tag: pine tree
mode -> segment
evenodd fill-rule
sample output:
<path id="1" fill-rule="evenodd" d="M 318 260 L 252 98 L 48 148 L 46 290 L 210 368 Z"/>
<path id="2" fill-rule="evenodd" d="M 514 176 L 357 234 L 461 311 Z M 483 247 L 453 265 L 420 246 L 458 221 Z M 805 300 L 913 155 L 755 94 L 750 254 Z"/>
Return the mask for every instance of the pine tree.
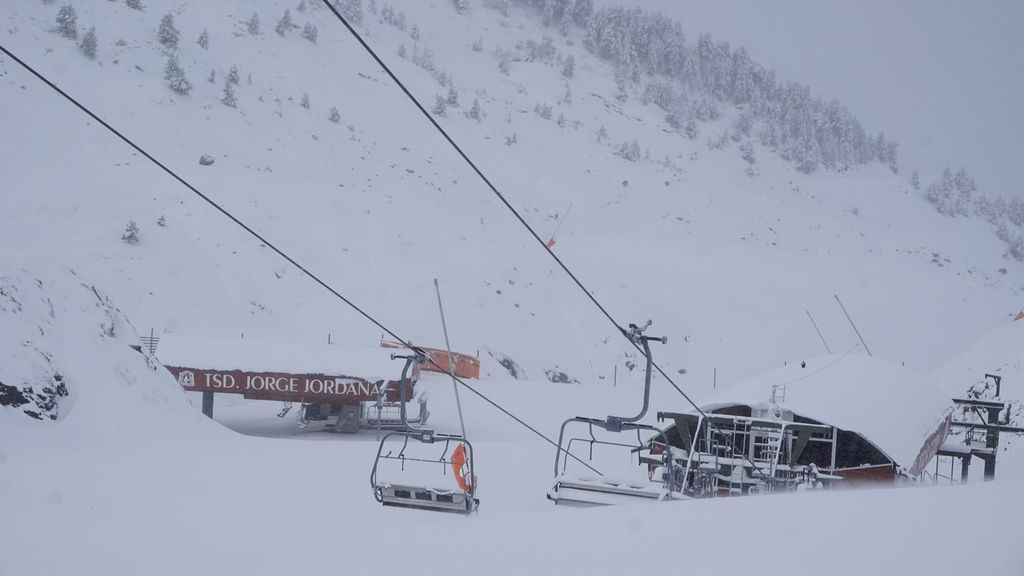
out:
<path id="1" fill-rule="evenodd" d="M 300 106 L 308 110 L 310 107 L 310 101 L 308 93 L 303 93 L 303 95 L 300 102 Z"/>
<path id="2" fill-rule="evenodd" d="M 197 42 L 199 46 L 203 48 L 208 50 L 208 43 L 209 39 L 207 30 L 204 28 L 199 37 Z"/>
<path id="3" fill-rule="evenodd" d="M 193 86 L 187 79 L 184 72 L 179 63 L 176 55 L 172 53 L 169 57 L 166 65 L 164 77 L 171 89 L 176 92 L 183 95 L 188 95 Z"/>
<path id="4" fill-rule="evenodd" d="M 240 81 L 240 76 L 239 71 L 235 65 L 232 65 L 227 76 L 227 82 L 235 85 L 239 85 Z"/>
<path id="5" fill-rule="evenodd" d="M 443 117 L 447 117 L 447 104 L 445 98 L 440 95 L 437 95 L 435 105 L 432 110 L 433 114 Z"/>
<path id="6" fill-rule="evenodd" d="M 410 37 L 415 41 L 419 41 L 420 37 L 420 33 L 418 25 L 414 24 L 411 29 L 410 33 Z"/>
<path id="7" fill-rule="evenodd" d="M 335 5 L 339 11 L 350 23 L 359 24 L 362 22 L 363 15 L 362 4 L 362 0 L 336 0 Z"/>
<path id="8" fill-rule="evenodd" d="M 302 37 L 313 43 L 317 43 L 318 35 L 318 31 L 317 27 L 309 23 L 306 23 L 301 33 Z"/>
<path id="9" fill-rule="evenodd" d="M 234 89 L 234 84 L 227 78 L 224 83 L 223 96 L 220 103 L 232 108 L 237 108 L 237 100 Z"/>
<path id="10" fill-rule="evenodd" d="M 256 36 L 261 34 L 260 20 L 258 15 L 255 11 L 250 18 L 246 23 L 246 27 L 249 33 L 250 34 Z"/>
<path id="11" fill-rule="evenodd" d="M 130 220 L 121 238 L 126 243 L 134 245 L 139 243 L 139 229 L 134 220 Z"/>
<path id="12" fill-rule="evenodd" d="M 332 106 L 330 111 L 329 120 L 334 123 L 339 123 L 341 118 L 339 111 L 336 107 Z"/>
<path id="13" fill-rule="evenodd" d="M 459 107 L 458 94 L 456 90 L 452 87 L 450 87 L 446 98 L 446 104 L 451 107 L 455 108 Z"/>
<path id="14" fill-rule="evenodd" d="M 94 26 L 89 29 L 80 42 L 79 46 L 84 55 L 90 59 L 95 59 L 97 51 L 97 39 Z"/>
<path id="15" fill-rule="evenodd" d="M 161 44 L 170 49 L 175 49 L 179 43 L 180 34 L 174 23 L 174 19 L 172 13 L 167 13 L 162 17 L 158 32 L 158 39 Z"/>
<path id="16" fill-rule="evenodd" d="M 60 36 L 67 38 L 74 39 L 78 39 L 77 18 L 77 13 L 71 4 L 64 4 L 59 10 L 56 18 L 57 26 L 57 31 Z"/>
<path id="17" fill-rule="evenodd" d="M 475 98 L 472 106 L 467 115 L 468 118 L 478 121 L 482 120 L 482 112 L 479 101 Z"/>
<path id="18" fill-rule="evenodd" d="M 575 73 L 575 59 L 573 55 L 569 55 L 565 60 L 562 67 L 562 75 L 567 78 L 572 78 Z"/>
<path id="19" fill-rule="evenodd" d="M 469 4 L 468 0 L 453 0 L 454 5 L 457 13 L 461 14 L 465 14 L 469 8 Z"/>
<path id="20" fill-rule="evenodd" d="M 756 159 L 754 150 L 753 146 L 749 141 L 744 143 L 739 146 L 743 160 L 752 166 L 756 163 Z"/>
<path id="21" fill-rule="evenodd" d="M 697 138 L 699 134 L 699 128 L 695 120 L 691 118 L 684 123 L 684 132 L 688 138 L 692 140 Z"/>
<path id="22" fill-rule="evenodd" d="M 144 7 L 142 4 L 141 0 L 126 0 L 126 5 L 130 8 L 139 11 L 144 11 Z"/>
<path id="23" fill-rule="evenodd" d="M 290 31 L 293 25 L 292 23 L 292 19 L 290 14 L 290 10 L 286 9 L 282 17 L 277 24 L 275 28 L 275 32 L 280 36 L 284 37 L 286 33 Z"/>
<path id="24" fill-rule="evenodd" d="M 918 171 L 915 169 L 912 174 L 910 180 L 911 185 L 914 190 L 920 190 L 920 181 Z"/>

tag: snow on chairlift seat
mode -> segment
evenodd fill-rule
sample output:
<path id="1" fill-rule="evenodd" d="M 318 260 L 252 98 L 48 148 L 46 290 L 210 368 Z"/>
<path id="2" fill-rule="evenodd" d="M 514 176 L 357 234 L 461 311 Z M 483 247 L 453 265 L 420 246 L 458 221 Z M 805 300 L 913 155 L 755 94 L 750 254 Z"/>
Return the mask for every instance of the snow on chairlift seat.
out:
<path id="1" fill-rule="evenodd" d="M 647 478 L 636 476 L 625 479 L 612 476 L 582 476 L 563 474 L 557 477 L 548 492 L 548 497 L 557 504 L 578 507 L 587 507 L 622 504 L 631 502 L 656 501 L 663 499 L 667 494 L 661 483 L 652 481 Z"/>
<path id="2" fill-rule="evenodd" d="M 476 504 L 470 505 L 471 496 L 461 491 L 400 484 L 383 483 L 376 486 L 385 506 L 392 506 L 464 513 L 472 512 Z"/>

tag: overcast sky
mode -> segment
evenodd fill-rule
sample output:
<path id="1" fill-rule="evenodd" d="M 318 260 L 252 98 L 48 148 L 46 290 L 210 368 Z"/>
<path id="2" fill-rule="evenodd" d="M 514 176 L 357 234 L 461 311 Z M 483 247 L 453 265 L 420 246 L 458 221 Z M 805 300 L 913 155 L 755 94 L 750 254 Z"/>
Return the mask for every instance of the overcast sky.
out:
<path id="1" fill-rule="evenodd" d="M 883 131 L 899 143 L 901 174 L 909 175 L 917 167 L 925 185 L 937 177 L 945 166 L 966 168 L 975 177 L 980 191 L 992 195 L 1024 197 L 1024 0 L 787 0 L 781 2 L 754 0 L 595 0 L 596 6 L 631 5 L 672 15 L 681 22 L 690 44 L 702 33 L 746 47 L 752 58 L 776 72 L 778 80 L 795 80 L 809 84 L 814 94 L 843 101 L 872 134 Z"/>

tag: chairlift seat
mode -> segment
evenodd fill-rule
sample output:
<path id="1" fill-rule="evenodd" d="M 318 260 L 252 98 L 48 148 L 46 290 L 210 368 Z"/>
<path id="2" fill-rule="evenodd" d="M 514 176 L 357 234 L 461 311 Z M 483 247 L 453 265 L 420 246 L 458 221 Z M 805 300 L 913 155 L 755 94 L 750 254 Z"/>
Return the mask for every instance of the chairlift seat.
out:
<path id="1" fill-rule="evenodd" d="M 381 484 L 375 487 L 384 506 L 390 506 L 468 514 L 472 512 L 477 508 L 479 501 L 463 491 L 398 484 Z"/>

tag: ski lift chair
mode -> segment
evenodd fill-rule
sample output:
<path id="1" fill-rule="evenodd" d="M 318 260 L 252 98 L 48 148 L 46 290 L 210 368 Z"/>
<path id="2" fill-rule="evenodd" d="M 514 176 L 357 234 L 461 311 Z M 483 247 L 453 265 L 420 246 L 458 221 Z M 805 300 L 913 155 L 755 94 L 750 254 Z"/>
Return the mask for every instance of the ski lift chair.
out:
<path id="1" fill-rule="evenodd" d="M 476 480 L 472 445 L 465 438 L 455 435 L 437 434 L 432 430 L 413 427 L 408 419 L 406 411 L 406 387 L 401 385 L 400 398 L 400 414 L 401 430 L 390 432 L 381 438 L 370 478 L 375 499 L 383 505 L 437 511 L 468 514 L 477 510 L 480 501 L 476 498 Z M 447 469 L 451 468 L 457 488 L 442 488 L 435 484 L 426 485 L 421 482 L 393 482 L 381 480 L 378 474 L 381 462 L 398 462 L 400 471 L 405 473 L 407 464 L 425 470 L 441 465 L 442 476 L 447 476 Z M 443 443 L 443 450 L 438 458 L 425 458 L 412 455 L 410 447 L 418 445 L 439 445 Z M 402 375 L 402 382 L 413 362 L 423 362 L 426 356 L 415 348 L 412 355 L 392 355 L 392 358 L 405 358 L 406 362 Z M 385 451 L 390 441 L 400 446 Z"/>
<path id="2" fill-rule="evenodd" d="M 672 449 L 664 449 L 657 460 L 654 454 L 639 455 L 638 462 L 648 464 L 651 468 L 648 482 L 616 482 L 606 477 L 572 453 L 573 444 L 587 444 L 591 460 L 595 445 L 629 449 L 638 453 L 650 449 L 650 443 L 642 441 L 641 432 L 646 431 L 659 436 L 665 447 L 669 447 L 668 437 L 659 428 L 638 422 L 645 416 L 649 406 L 652 360 L 649 341 L 666 342 L 666 338 L 644 336 L 643 332 L 652 324 L 649 320 L 643 328 L 632 324 L 623 332 L 635 343 L 642 345 L 647 360 L 643 404 L 640 413 L 633 417 L 608 416 L 604 419 L 577 417 L 567 419 L 561 426 L 554 467 L 554 479 L 546 496 L 556 504 L 583 507 L 607 505 L 628 501 L 651 501 L 682 498 L 683 475 Z M 637 443 L 619 442 L 598 438 L 595 434 L 595 427 L 610 433 L 636 432 Z M 570 459 L 576 460 L 597 474 L 597 478 L 579 478 L 565 473 Z M 571 424 L 586 425 L 587 436 L 576 436 L 566 439 L 566 430 Z"/>

